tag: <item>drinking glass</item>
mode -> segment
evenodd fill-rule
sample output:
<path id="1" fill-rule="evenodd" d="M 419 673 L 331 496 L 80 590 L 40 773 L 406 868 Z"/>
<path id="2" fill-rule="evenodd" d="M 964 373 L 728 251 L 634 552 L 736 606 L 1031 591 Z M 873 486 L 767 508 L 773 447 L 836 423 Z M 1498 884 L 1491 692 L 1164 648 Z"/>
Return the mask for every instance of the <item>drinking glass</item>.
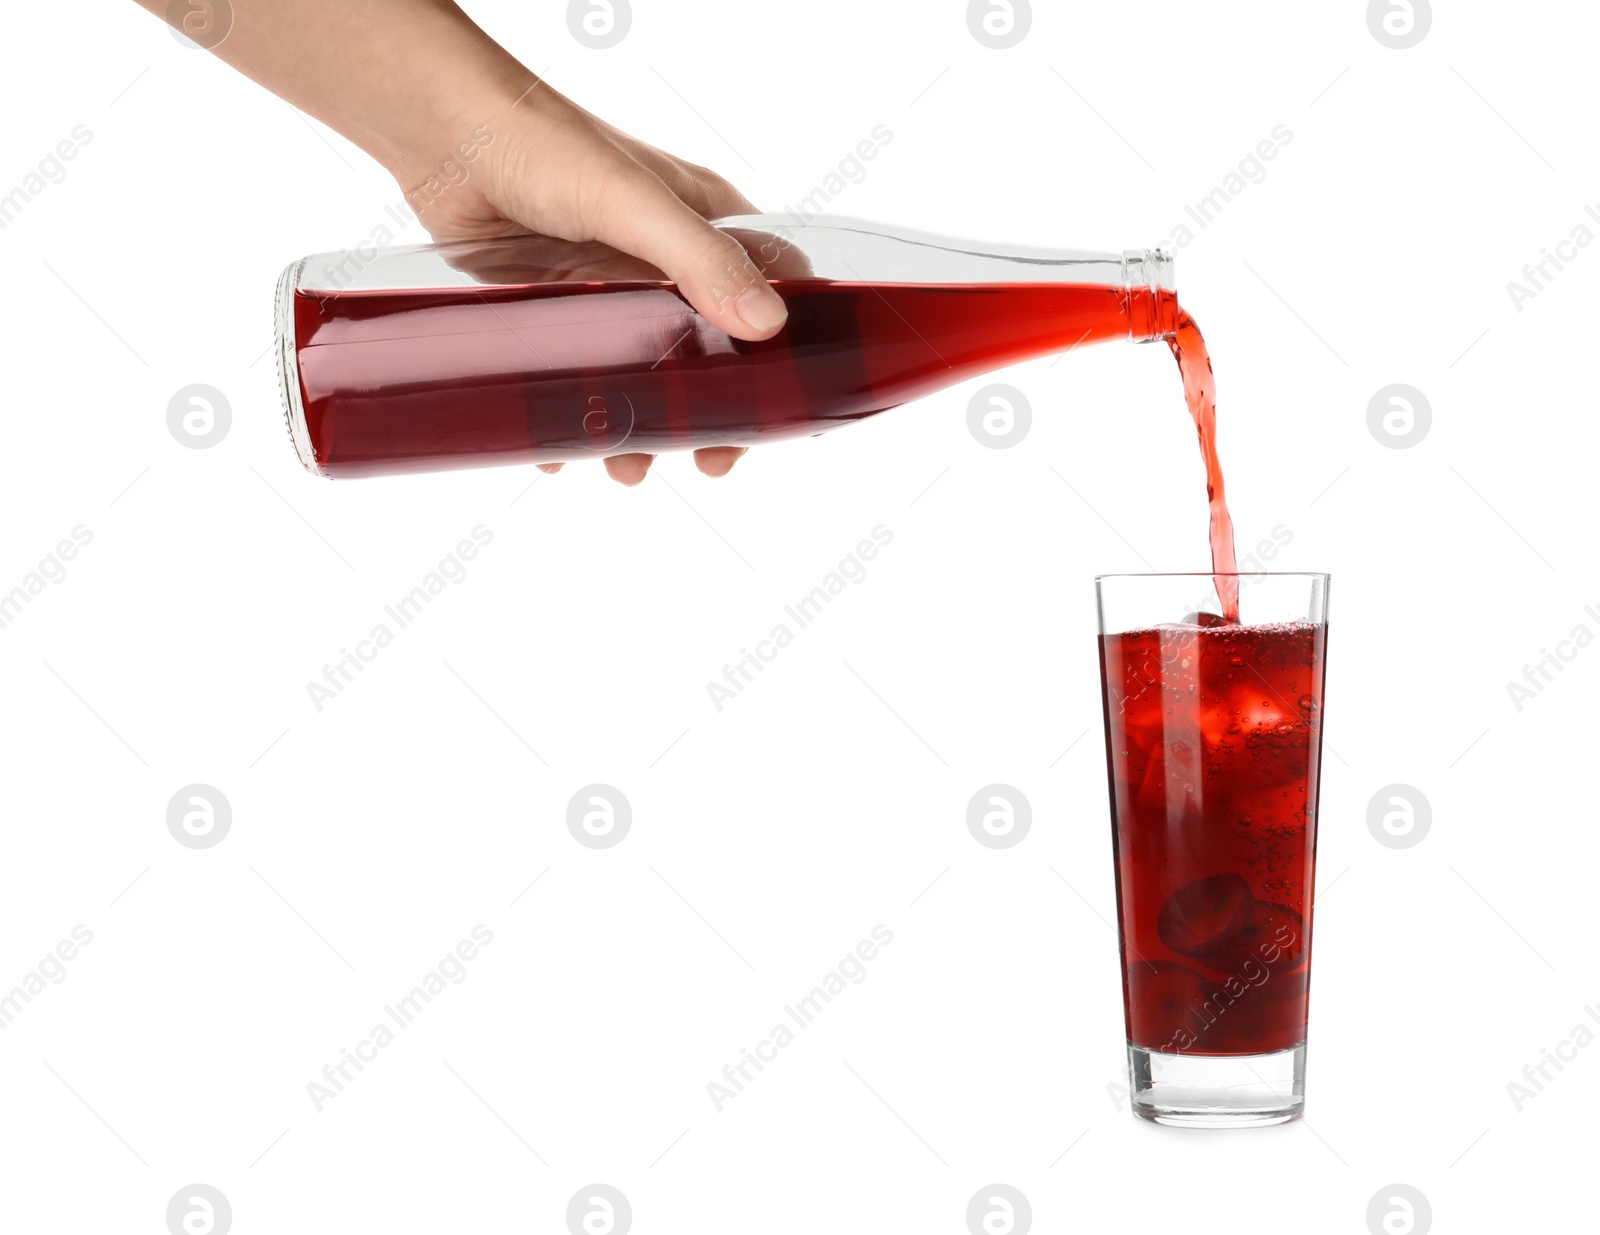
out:
<path id="1" fill-rule="evenodd" d="M 1100 644 L 1132 1109 L 1140 1118 L 1182 1126 L 1254 1126 L 1286 1122 L 1302 1113 L 1329 578 L 1326 574 L 1271 573 L 1250 575 L 1108 575 L 1097 578 Z M 1219 595 L 1237 581 L 1240 622 L 1225 622 Z"/>

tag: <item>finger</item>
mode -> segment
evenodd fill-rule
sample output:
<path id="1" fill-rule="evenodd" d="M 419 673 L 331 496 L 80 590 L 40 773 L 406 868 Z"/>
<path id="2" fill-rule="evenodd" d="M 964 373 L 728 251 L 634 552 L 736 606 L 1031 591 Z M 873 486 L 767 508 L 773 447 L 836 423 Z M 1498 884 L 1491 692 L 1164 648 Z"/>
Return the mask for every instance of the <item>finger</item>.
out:
<path id="1" fill-rule="evenodd" d="M 591 122 L 606 133 L 614 144 L 662 179 L 671 191 L 703 217 L 710 219 L 733 216 L 758 214 L 759 210 L 729 182 L 708 168 L 687 162 L 624 132 L 600 118 L 586 112 Z"/>
<path id="2" fill-rule="evenodd" d="M 762 340 L 776 334 L 787 318 L 787 309 L 738 240 L 713 227 L 671 191 L 660 178 L 635 163 L 635 170 L 608 177 L 607 190 L 597 204 L 597 238 L 657 265 L 674 281 L 690 304 L 713 325 L 736 338 Z"/>
<path id="3" fill-rule="evenodd" d="M 547 474 L 555 474 L 559 472 L 564 465 L 561 461 L 553 463 L 540 463 L 536 465 L 541 471 Z"/>
<path id="4" fill-rule="evenodd" d="M 744 447 L 710 447 L 696 450 L 694 455 L 697 468 L 707 476 L 721 477 L 727 474 L 740 457 L 744 455 L 748 448 Z"/>
<path id="5" fill-rule="evenodd" d="M 769 231 L 740 227 L 728 227 L 727 232 L 741 243 L 768 279 L 791 280 L 812 278 L 816 274 L 808 256 L 788 234 L 785 227 L 778 225 Z"/>
<path id="6" fill-rule="evenodd" d="M 672 192 L 704 218 L 711 219 L 760 214 L 758 208 L 731 184 L 708 169 L 683 162 L 655 150 L 661 157 L 659 164 L 653 160 L 646 163 L 667 185 Z"/>
<path id="7" fill-rule="evenodd" d="M 612 479 L 628 487 L 636 486 L 643 481 L 653 461 L 654 456 L 643 453 L 630 453 L 605 457 L 604 462 L 605 468 Z"/>
<path id="8" fill-rule="evenodd" d="M 760 210 L 733 186 L 713 175 L 698 177 L 691 172 L 684 188 L 679 194 L 694 209 L 708 219 L 760 214 Z"/>

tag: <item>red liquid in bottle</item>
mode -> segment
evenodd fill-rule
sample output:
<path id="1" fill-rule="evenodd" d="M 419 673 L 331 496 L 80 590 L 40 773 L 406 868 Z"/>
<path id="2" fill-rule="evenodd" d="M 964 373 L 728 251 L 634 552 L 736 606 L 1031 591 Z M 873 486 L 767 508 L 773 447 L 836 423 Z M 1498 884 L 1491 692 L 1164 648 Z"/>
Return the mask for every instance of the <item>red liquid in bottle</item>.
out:
<path id="1" fill-rule="evenodd" d="M 917 285 L 791 279 L 774 281 L 790 312 L 779 335 L 762 343 L 732 339 L 695 313 L 672 285 L 659 283 L 551 284 L 532 287 L 295 294 L 294 325 L 307 431 L 320 470 L 338 478 L 514 462 L 544 462 L 715 445 L 746 445 L 835 428 L 1016 361 L 1149 329 L 1158 312 L 1171 313 L 1171 292 L 1064 284 Z"/>
<path id="2" fill-rule="evenodd" d="M 1101 636 L 1119 908 L 1124 948 L 1125 1009 L 1130 1043 L 1162 1052 L 1213 1055 L 1265 1053 L 1294 1047 L 1305 1039 L 1326 626 L 1305 623 L 1249 626 L 1173 626 Z"/>

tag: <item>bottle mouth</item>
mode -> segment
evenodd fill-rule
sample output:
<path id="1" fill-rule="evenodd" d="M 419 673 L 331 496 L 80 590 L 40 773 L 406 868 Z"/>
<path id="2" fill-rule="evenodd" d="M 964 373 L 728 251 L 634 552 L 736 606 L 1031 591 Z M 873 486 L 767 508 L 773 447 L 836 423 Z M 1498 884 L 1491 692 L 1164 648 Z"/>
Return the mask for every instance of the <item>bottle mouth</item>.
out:
<path id="1" fill-rule="evenodd" d="M 1122 259 L 1123 285 L 1127 294 L 1126 305 L 1130 328 L 1129 338 L 1136 343 L 1170 339 L 1177 333 L 1177 303 L 1175 287 L 1175 265 L 1172 251 L 1163 245 L 1153 249 L 1125 250 Z"/>
<path id="2" fill-rule="evenodd" d="M 286 425 L 297 455 L 305 468 L 314 475 L 323 476 L 327 474 L 317 461 L 306 420 L 303 391 L 300 380 L 294 321 L 294 294 L 306 260 L 302 259 L 286 267 L 278 282 L 275 299 L 275 347 L 281 395 Z"/>
<path id="3" fill-rule="evenodd" d="M 1124 283 L 1127 287 L 1147 287 L 1153 290 L 1175 292 L 1175 263 L 1171 250 L 1162 245 L 1154 249 L 1126 250 L 1122 259 Z"/>

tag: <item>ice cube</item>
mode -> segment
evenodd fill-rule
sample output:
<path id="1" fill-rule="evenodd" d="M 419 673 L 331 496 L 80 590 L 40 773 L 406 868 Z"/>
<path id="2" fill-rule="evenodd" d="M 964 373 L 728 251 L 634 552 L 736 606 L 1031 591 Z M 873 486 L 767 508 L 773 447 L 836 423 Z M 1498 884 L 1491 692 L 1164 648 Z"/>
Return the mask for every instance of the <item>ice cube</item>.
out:
<path id="1" fill-rule="evenodd" d="M 1200 804 L 1198 780 L 1200 772 L 1199 753 L 1195 744 L 1184 737 L 1159 743 L 1151 750 L 1147 766 L 1135 800 L 1142 808 L 1165 811 L 1169 817 Z"/>
<path id="2" fill-rule="evenodd" d="M 1156 1050 L 1181 1048 L 1203 1022 L 1199 1019 L 1211 992 L 1207 979 L 1193 969 L 1174 961 L 1135 962 L 1128 970 L 1129 1002 L 1131 1036 L 1135 1044 Z"/>
<path id="3" fill-rule="evenodd" d="M 1228 1011 L 1227 1026 L 1232 1036 L 1245 1046 L 1254 1049 L 1283 1049 L 1304 1040 L 1306 1023 L 1308 975 L 1304 971 L 1272 976 L 1260 986 L 1252 986 Z"/>
<path id="4" fill-rule="evenodd" d="M 1261 681 L 1228 684 L 1210 696 L 1201 714 L 1199 726 L 1206 759 L 1257 788 L 1267 788 L 1305 779 L 1311 732 L 1299 707 L 1280 698 Z"/>
<path id="5" fill-rule="evenodd" d="M 1242 973 L 1248 978 L 1261 970 L 1277 975 L 1287 974 L 1305 964 L 1307 956 L 1307 938 L 1303 917 L 1292 908 L 1271 902 L 1255 901 L 1249 905 L 1245 918 L 1230 936 L 1220 939 L 1209 949 L 1194 953 L 1207 967 L 1231 974 Z"/>
<path id="6" fill-rule="evenodd" d="M 1169 897 L 1162 909 L 1157 922 L 1157 935 L 1171 950 L 1187 956 L 1205 957 L 1229 948 L 1238 939 L 1249 920 L 1254 899 L 1246 880 L 1235 872 L 1226 872 L 1192 881 L 1182 886 Z"/>

